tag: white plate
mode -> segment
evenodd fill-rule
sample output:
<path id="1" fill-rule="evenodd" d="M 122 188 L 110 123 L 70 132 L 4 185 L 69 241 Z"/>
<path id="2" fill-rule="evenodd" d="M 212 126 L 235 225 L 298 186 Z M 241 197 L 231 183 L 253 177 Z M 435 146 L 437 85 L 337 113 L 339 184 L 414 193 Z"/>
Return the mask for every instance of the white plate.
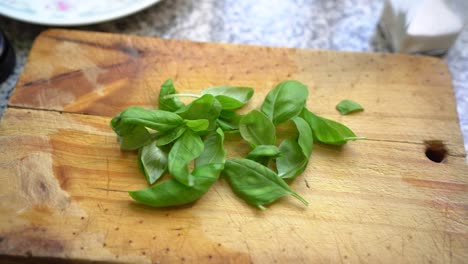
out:
<path id="1" fill-rule="evenodd" d="M 154 4 L 162 0 L 0 0 L 0 14 L 11 18 L 36 24 L 60 26 L 74 26 L 92 24 L 107 21 L 125 16 L 137 12 Z"/>

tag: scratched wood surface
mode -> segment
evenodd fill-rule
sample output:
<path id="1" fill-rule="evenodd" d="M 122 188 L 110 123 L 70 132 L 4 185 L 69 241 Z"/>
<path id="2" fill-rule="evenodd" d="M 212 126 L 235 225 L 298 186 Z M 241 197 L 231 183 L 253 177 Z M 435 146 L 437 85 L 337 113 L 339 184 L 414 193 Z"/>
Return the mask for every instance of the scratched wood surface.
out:
<path id="1" fill-rule="evenodd" d="M 25 69 L 12 96 L 8 109 L 0 124 L 0 260 L 32 262 L 59 260 L 146 263 L 272 263 L 276 262 L 311 263 L 349 262 L 386 263 L 462 263 L 468 260 L 468 170 L 452 92 L 451 80 L 445 64 L 439 59 L 426 57 L 255 47 L 181 41 L 76 31 L 50 30 L 41 34 L 34 43 Z M 183 208 L 153 209 L 132 202 L 126 191 L 145 187 L 145 182 L 137 167 L 135 152 L 120 152 L 115 136 L 107 125 L 111 117 L 130 105 L 154 107 L 160 83 L 172 77 L 179 92 L 197 92 L 207 86 L 227 84 L 255 87 L 256 94 L 247 109 L 258 107 L 268 90 L 283 79 L 297 79 L 310 87 L 308 105 L 313 111 L 344 123 L 369 140 L 349 143 L 341 149 L 316 144 L 308 169 L 291 186 L 311 203 L 307 208 L 291 198 L 283 198 L 264 212 L 248 206 L 234 195 L 222 179 L 199 201 Z M 442 140 L 449 151 L 443 163 L 431 162 L 425 155 L 424 140 Z M 365 112 L 341 117 L 333 107 L 342 99 L 356 100 L 366 108 Z M 225 143 L 232 155 L 244 154 L 249 147 L 232 139 Z"/>

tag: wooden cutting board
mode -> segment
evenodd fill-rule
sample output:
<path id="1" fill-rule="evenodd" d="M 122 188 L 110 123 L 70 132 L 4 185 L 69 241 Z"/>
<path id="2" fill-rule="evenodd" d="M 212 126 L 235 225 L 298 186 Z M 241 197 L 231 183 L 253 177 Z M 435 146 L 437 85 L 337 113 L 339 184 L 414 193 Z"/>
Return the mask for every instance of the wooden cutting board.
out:
<path id="1" fill-rule="evenodd" d="M 438 58 L 414 56 L 291 49 L 205 43 L 65 30 L 49 30 L 41 34 L 35 42 L 0 127 L 0 256 L 5 261 L 45 262 L 61 260 L 148 263 L 333 263 L 341 262 L 396 263 L 462 263 L 468 261 L 468 168 L 455 107 L 450 75 L 445 64 Z M 137 167 L 136 152 L 120 152 L 115 136 L 107 124 L 113 115 L 134 104 L 154 108 L 160 86 L 167 78 L 173 78 L 178 92 L 197 92 L 206 87 L 225 84 L 255 87 L 255 94 L 247 109 L 258 107 L 268 91 L 283 79 L 295 79 L 307 84 L 310 90 L 308 106 L 317 113 L 344 123 L 369 140 L 350 143 L 340 149 L 316 144 L 307 171 L 292 183 L 292 187 L 311 203 L 307 208 L 291 197 L 284 197 L 265 211 L 255 209 L 236 197 L 224 180 L 219 180 L 206 195 L 192 205 L 180 208 L 154 209 L 133 203 L 126 191 L 146 187 L 145 181 Z M 425 155 L 425 140 L 442 140 L 449 152 L 442 163 L 431 162 Z M 334 106 L 342 99 L 352 99 L 366 107 L 364 112 L 340 117 Z M 225 143 L 231 152 L 245 151 L 247 146 L 230 141 Z"/>

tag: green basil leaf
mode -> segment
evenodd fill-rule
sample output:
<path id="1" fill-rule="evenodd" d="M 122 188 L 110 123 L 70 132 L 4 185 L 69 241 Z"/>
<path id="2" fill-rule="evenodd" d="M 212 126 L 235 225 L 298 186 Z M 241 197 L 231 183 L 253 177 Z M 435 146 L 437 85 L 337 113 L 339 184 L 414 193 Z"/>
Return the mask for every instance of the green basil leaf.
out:
<path id="1" fill-rule="evenodd" d="M 196 99 L 189 104 L 182 108 L 177 111 L 177 112 L 182 118 L 191 120 L 202 119 L 212 119 L 218 117 L 221 110 L 221 108 L 215 116 L 212 112 L 215 104 L 215 99 L 211 94 L 206 94 Z"/>
<path id="2" fill-rule="evenodd" d="M 186 130 L 182 136 L 175 142 L 172 148 L 169 153 L 168 161 L 168 165 L 169 171 L 173 177 L 181 183 L 188 186 L 193 186 L 194 182 L 193 176 L 189 172 L 188 166 L 190 162 L 199 156 L 203 152 L 204 146 L 200 136 L 196 135 L 190 130 Z"/>
<path id="3" fill-rule="evenodd" d="M 309 204 L 304 199 L 295 192 L 274 172 L 268 168 L 254 161 L 246 159 L 231 159 L 226 161 L 223 173 L 234 192 L 241 198 L 247 202 L 262 209 L 265 209 L 265 205 L 269 204 L 286 195 L 291 195 L 299 200 L 306 205 Z"/>
<path id="4" fill-rule="evenodd" d="M 261 111 L 266 114 L 268 118 L 273 121 L 274 124 L 277 125 L 289 120 L 294 117 L 300 114 L 301 110 L 305 105 L 306 100 L 308 96 L 308 91 L 307 87 L 303 84 L 299 82 L 295 81 L 283 81 L 277 85 L 274 89 L 269 92 L 263 103 L 261 107 Z"/>
<path id="5" fill-rule="evenodd" d="M 193 101 L 188 105 L 178 110 L 177 112 L 182 118 L 190 120 L 202 119 L 206 119 L 209 121 L 209 125 L 208 130 L 214 130 L 216 127 L 216 121 L 220 114 L 221 110 L 221 104 L 210 94 L 206 94 Z"/>
<path id="6" fill-rule="evenodd" d="M 226 154 L 223 143 L 224 143 L 224 134 L 222 130 L 218 128 L 216 131 L 213 131 L 208 134 L 203 141 L 204 145 L 204 149 L 200 156 L 194 160 L 197 167 L 200 166 L 212 163 L 216 163 L 223 164 L 225 161 L 225 156 Z"/>
<path id="7" fill-rule="evenodd" d="M 196 132 L 207 130 L 209 126 L 209 121 L 206 119 L 198 119 L 196 120 L 185 120 L 185 123 L 187 127 L 193 131 L 197 131 Z"/>
<path id="8" fill-rule="evenodd" d="M 347 127 L 339 123 L 316 115 L 304 108 L 300 116 L 308 123 L 312 130 L 314 139 L 315 140 L 326 144 L 339 145 L 345 144 L 348 141 L 353 140 L 366 139 L 363 137 L 358 137 Z"/>
<path id="9" fill-rule="evenodd" d="M 231 131 L 238 131 L 238 126 L 237 128 L 230 123 L 230 122 L 223 120 L 219 119 L 216 121 L 218 126 L 224 131 L 228 132 Z"/>
<path id="10" fill-rule="evenodd" d="M 282 154 L 282 156 L 276 159 L 276 164 L 278 172 L 279 177 L 286 179 L 293 179 L 302 173 L 305 169 L 308 163 L 309 158 L 305 156 L 302 149 L 296 141 L 296 140 L 290 138 L 286 139 L 280 144 L 279 149 Z"/>
<path id="11" fill-rule="evenodd" d="M 163 146 L 171 143 L 178 139 L 187 129 L 187 128 L 183 126 L 178 126 L 180 127 L 175 128 L 172 130 L 159 134 L 159 136 L 157 140 L 157 146 Z"/>
<path id="12" fill-rule="evenodd" d="M 155 183 L 167 170 L 168 164 L 167 153 L 157 146 L 155 142 L 152 143 L 140 148 L 138 157 L 139 161 L 139 165 L 147 180 L 149 184 Z"/>
<path id="13" fill-rule="evenodd" d="M 130 107 L 117 115 L 111 120 L 111 126 L 117 135 L 122 136 L 122 137 L 131 134 L 137 126 L 142 126 L 153 129 L 159 131 L 167 131 L 176 127 L 182 124 L 184 120 L 178 115 L 174 113 L 161 110 L 148 110 L 140 107 L 134 106 L 135 107 Z"/>
<path id="14" fill-rule="evenodd" d="M 135 150 L 149 143 L 151 139 L 151 135 L 145 127 L 141 126 L 134 126 L 133 130 L 126 135 L 121 137 L 119 135 L 119 140 L 120 146 L 122 150 Z"/>
<path id="15" fill-rule="evenodd" d="M 242 116 L 232 111 L 228 110 L 222 110 L 217 121 L 218 125 L 222 128 L 223 131 L 228 131 L 239 130 L 239 123 Z"/>
<path id="16" fill-rule="evenodd" d="M 247 154 L 247 159 L 258 161 L 258 158 L 268 157 L 273 158 L 279 157 L 281 153 L 278 147 L 274 145 L 257 145 L 252 151 Z"/>
<path id="17" fill-rule="evenodd" d="M 216 182 L 223 167 L 223 164 L 207 164 L 196 168 L 195 168 L 191 175 L 194 180 L 194 186 L 190 187 L 183 184 L 174 179 L 164 181 L 148 188 L 136 191 L 130 191 L 129 194 L 134 200 L 145 205 L 156 207 L 163 207 L 183 205 L 196 201 L 207 192 L 212 185 Z"/>
<path id="18" fill-rule="evenodd" d="M 158 104 L 159 109 L 167 111 L 174 112 L 183 107 L 184 107 L 184 105 L 177 97 L 169 98 L 165 98 L 166 95 L 175 94 L 176 92 L 175 87 L 174 89 L 173 80 L 169 79 L 163 83 L 160 90 Z"/>
<path id="19" fill-rule="evenodd" d="M 336 109 L 343 115 L 346 115 L 350 113 L 359 111 L 363 111 L 364 109 L 362 106 L 355 102 L 350 100 L 342 100 L 341 102 L 336 105 Z"/>
<path id="20" fill-rule="evenodd" d="M 275 144 L 276 138 L 276 132 L 275 127 L 270 119 L 264 114 L 257 110 L 253 110 L 241 118 L 239 125 L 240 134 L 250 145 L 254 147 L 258 145 L 271 145 Z"/>
<path id="21" fill-rule="evenodd" d="M 214 87 L 208 88 L 202 91 L 201 94 L 210 94 L 214 96 L 221 104 L 223 110 L 232 110 L 240 108 L 248 102 L 252 96 L 254 92 L 253 88 L 247 87 L 238 87 L 222 86 Z"/>
<path id="22" fill-rule="evenodd" d="M 302 150 L 303 153 L 305 157 L 309 158 L 312 152 L 313 144 L 313 136 L 312 131 L 310 127 L 306 121 L 302 118 L 300 117 L 296 117 L 291 120 L 295 123 L 298 131 L 298 144 Z"/>
<path id="23" fill-rule="evenodd" d="M 298 133 L 298 137 L 297 141 L 294 139 L 287 139 L 283 141 L 280 145 L 279 149 L 283 155 L 281 157 L 277 158 L 276 162 L 278 174 L 281 178 L 288 179 L 292 179 L 298 176 L 306 169 L 310 156 L 312 152 L 313 144 L 313 136 L 311 128 L 308 124 L 304 119 L 299 117 L 292 118 L 292 120 L 296 126 Z"/>
<path id="24" fill-rule="evenodd" d="M 277 146 L 273 145 L 257 145 L 252 151 L 247 154 L 247 159 L 249 159 L 257 162 L 265 166 L 268 166 L 268 164 L 271 158 L 275 158 L 280 156 L 281 154 Z"/>

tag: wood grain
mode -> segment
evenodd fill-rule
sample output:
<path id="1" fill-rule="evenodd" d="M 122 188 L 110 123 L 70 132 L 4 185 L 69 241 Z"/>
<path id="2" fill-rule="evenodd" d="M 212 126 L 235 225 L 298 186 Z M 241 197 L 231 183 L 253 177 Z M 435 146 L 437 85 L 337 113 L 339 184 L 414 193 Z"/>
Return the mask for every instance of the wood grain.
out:
<path id="1" fill-rule="evenodd" d="M 47 258 L 64 260 L 145 263 L 275 263 L 327 263 L 331 262 L 406 263 L 464 263 L 468 257 L 468 172 L 447 66 L 438 59 L 416 56 L 353 53 L 213 44 L 75 31 L 49 30 L 40 35 L 36 41 L 0 126 L 0 230 L 0 255 L 22 261 L 34 260 L 47 262 Z M 369 140 L 350 143 L 340 149 L 316 144 L 308 169 L 291 186 L 311 203 L 306 208 L 293 199 L 284 198 L 264 212 L 248 206 L 234 195 L 222 179 L 199 201 L 183 208 L 153 209 L 133 203 L 126 192 L 147 186 L 137 167 L 135 152 L 120 152 L 115 136 L 108 126 L 111 116 L 131 105 L 154 107 L 160 83 L 172 77 L 179 92 L 196 92 L 207 86 L 226 84 L 252 86 L 257 90 L 248 108 L 258 107 L 265 94 L 282 79 L 297 79 L 310 87 L 308 104 L 315 112 L 344 123 Z M 434 163 L 425 157 L 425 140 L 443 140 L 449 154 L 443 163 Z M 341 99 L 353 99 L 365 107 L 365 112 L 341 117 L 334 107 Z M 247 145 L 232 140 L 225 143 L 232 156 L 241 155 L 249 149 Z"/>

